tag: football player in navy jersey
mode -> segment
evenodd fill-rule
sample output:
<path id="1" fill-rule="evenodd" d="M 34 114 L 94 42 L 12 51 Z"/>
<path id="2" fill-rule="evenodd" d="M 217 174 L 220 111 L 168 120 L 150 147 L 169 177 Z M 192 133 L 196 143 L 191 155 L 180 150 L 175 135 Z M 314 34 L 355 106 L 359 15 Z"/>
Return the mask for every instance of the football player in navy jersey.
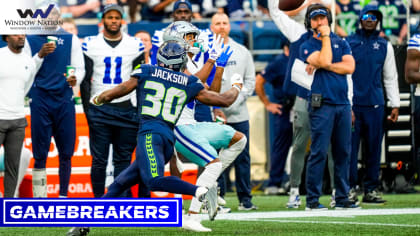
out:
<path id="1" fill-rule="evenodd" d="M 90 96 L 94 95 L 117 86 L 130 78 L 130 74 L 137 65 L 139 65 L 144 58 L 144 46 L 140 39 L 132 37 L 125 33 L 121 32 L 121 25 L 123 14 L 123 8 L 114 4 L 105 6 L 102 19 L 104 26 L 104 32 L 94 36 L 87 37 L 82 44 L 82 48 L 84 53 L 86 64 L 86 75 L 81 85 L 82 99 L 85 104 L 85 111 L 88 119 L 90 142 L 90 148 L 92 156 L 91 179 L 93 192 L 95 197 L 100 197 L 104 194 L 105 188 L 106 172 L 110 147 L 112 144 L 112 163 L 114 167 L 114 177 L 118 176 L 122 171 L 130 165 L 132 155 L 136 145 L 135 139 L 138 129 L 138 122 L 135 105 L 135 93 L 129 94 L 101 107 L 89 106 L 88 102 Z M 125 195 L 130 196 L 129 190 Z"/>
<path id="2" fill-rule="evenodd" d="M 157 56 L 158 66 L 144 65 L 133 72 L 129 80 L 92 98 L 92 104 L 99 106 L 126 95 L 136 90 L 138 103 L 139 129 L 137 139 L 136 160 L 125 170 L 120 174 L 110 186 L 107 193 L 102 197 L 109 198 L 120 197 L 125 190 L 141 181 L 152 191 L 160 191 L 190 195 L 194 196 L 201 200 L 206 199 L 210 218 L 212 221 L 217 213 L 217 185 L 209 188 L 193 185 L 174 176 L 164 176 L 164 166 L 172 157 L 174 150 L 175 137 L 173 130 L 184 106 L 195 98 L 206 104 L 224 107 L 230 106 L 236 99 L 242 88 L 242 82 L 241 78 L 232 81 L 232 88 L 222 94 L 207 90 L 197 76 L 183 74 L 187 61 L 187 52 L 181 43 L 171 40 L 164 43 L 160 48 Z M 73 227 L 70 232 L 85 232 L 87 228 Z M 74 235 L 83 235 L 79 233 Z"/>

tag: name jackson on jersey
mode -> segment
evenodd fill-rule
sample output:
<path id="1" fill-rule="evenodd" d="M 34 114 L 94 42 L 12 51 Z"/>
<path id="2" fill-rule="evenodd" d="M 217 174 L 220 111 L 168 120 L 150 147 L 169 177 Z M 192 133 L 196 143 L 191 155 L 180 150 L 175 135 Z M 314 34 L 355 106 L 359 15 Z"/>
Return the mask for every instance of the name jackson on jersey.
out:
<path id="1" fill-rule="evenodd" d="M 154 77 L 155 77 L 168 81 L 186 86 L 188 82 L 188 77 L 180 74 L 175 74 L 168 71 L 163 70 L 156 68 L 155 68 L 154 72 L 150 75 Z"/>

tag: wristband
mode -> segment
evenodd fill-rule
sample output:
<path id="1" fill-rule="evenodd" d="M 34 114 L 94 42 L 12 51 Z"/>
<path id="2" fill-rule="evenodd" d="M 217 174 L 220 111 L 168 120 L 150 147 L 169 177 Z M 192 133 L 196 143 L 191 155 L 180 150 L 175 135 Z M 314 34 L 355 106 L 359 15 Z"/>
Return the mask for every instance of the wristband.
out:
<path id="1" fill-rule="evenodd" d="M 325 37 L 329 37 L 329 35 L 321 35 L 321 38 Z"/>
<path id="2" fill-rule="evenodd" d="M 239 85 L 235 84 L 234 84 L 231 86 L 239 91 L 237 92 L 241 92 L 241 89 Z"/>

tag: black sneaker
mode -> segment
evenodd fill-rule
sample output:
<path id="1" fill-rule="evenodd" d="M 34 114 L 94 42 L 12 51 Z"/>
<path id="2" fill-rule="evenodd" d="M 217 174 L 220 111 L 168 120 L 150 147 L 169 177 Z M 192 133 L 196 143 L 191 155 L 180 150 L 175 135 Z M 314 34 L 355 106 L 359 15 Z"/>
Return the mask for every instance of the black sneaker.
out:
<path id="1" fill-rule="evenodd" d="M 238 210 L 243 211 L 257 210 L 259 208 L 253 204 L 250 200 L 244 200 L 243 203 L 242 201 L 238 207 Z"/>
<path id="2" fill-rule="evenodd" d="M 305 210 L 308 211 L 323 211 L 328 210 L 328 208 L 318 202 L 315 202 L 317 203 L 307 204 Z"/>
<path id="3" fill-rule="evenodd" d="M 67 232 L 66 236 L 83 236 L 87 235 L 90 231 L 90 228 L 88 227 L 73 227 Z"/>
<path id="4" fill-rule="evenodd" d="M 361 209 L 361 207 L 353 203 L 353 202 L 349 200 L 349 201 L 342 203 L 337 203 L 335 207 L 336 210 L 346 210 Z"/>
<path id="5" fill-rule="evenodd" d="M 373 190 L 373 191 L 366 193 L 363 198 L 362 202 L 368 204 L 383 204 L 387 201 L 383 199 L 382 199 L 381 195 L 377 190 Z"/>

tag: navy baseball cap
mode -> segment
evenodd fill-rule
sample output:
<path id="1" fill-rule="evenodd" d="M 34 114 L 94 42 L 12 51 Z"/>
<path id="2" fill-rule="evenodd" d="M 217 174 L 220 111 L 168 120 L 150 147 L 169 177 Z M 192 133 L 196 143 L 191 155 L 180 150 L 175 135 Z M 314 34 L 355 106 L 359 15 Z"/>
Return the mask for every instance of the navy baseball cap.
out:
<path id="1" fill-rule="evenodd" d="M 181 8 L 186 8 L 190 10 L 191 11 L 192 11 L 192 7 L 191 3 L 187 0 L 177 0 L 179 1 L 175 2 L 173 10 L 174 11 Z"/>
<path id="2" fill-rule="evenodd" d="M 105 6 L 103 11 L 102 18 L 104 17 L 107 12 L 108 14 L 108 12 L 113 10 L 118 11 L 121 15 L 122 18 L 124 14 L 124 11 L 122 7 L 117 4 L 110 4 Z"/>
<path id="3" fill-rule="evenodd" d="M 328 15 L 328 14 L 327 10 L 320 8 L 321 9 L 316 9 L 310 12 L 309 17 L 311 19 L 316 16 L 319 15 L 329 16 Z"/>

